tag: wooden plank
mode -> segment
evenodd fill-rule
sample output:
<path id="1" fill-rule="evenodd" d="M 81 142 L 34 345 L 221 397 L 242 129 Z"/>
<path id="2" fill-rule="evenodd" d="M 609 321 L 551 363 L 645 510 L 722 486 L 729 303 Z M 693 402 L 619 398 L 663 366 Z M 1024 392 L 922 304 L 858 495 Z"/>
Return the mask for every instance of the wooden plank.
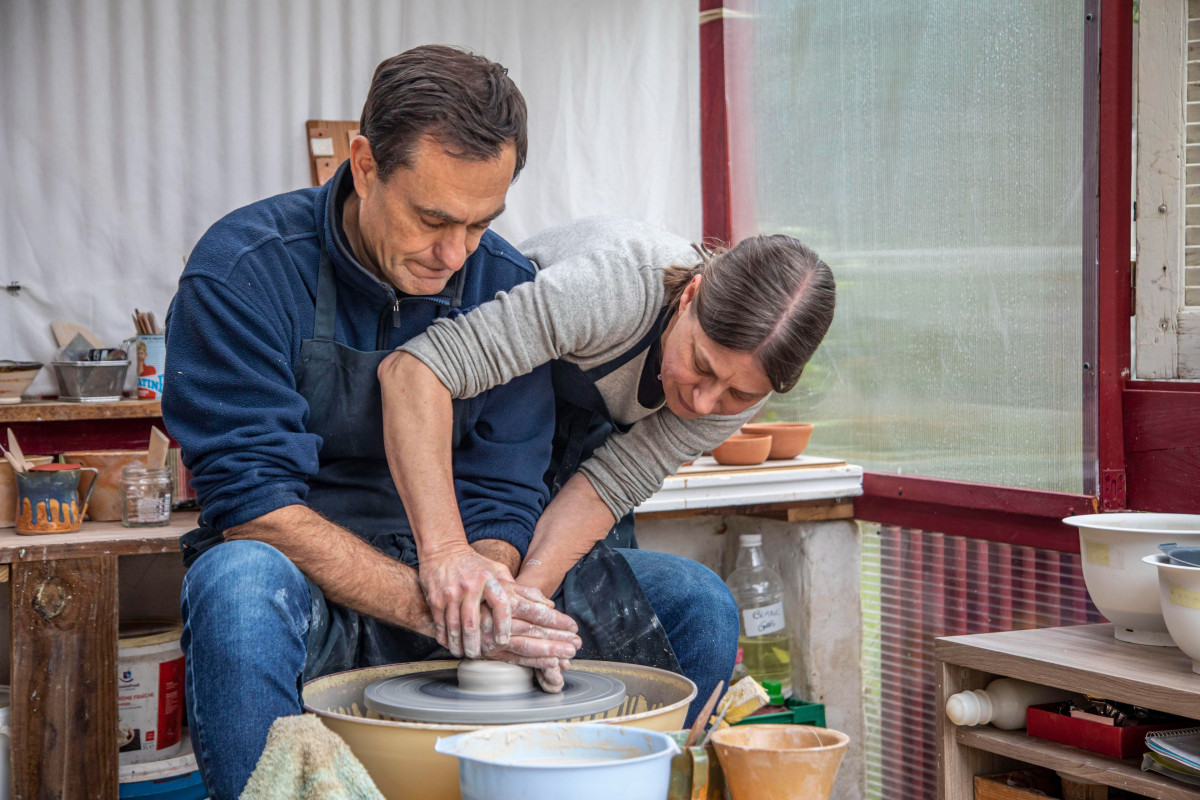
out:
<path id="1" fill-rule="evenodd" d="M 814 469 L 846 465 L 845 460 L 802 455 L 791 459 L 770 460 L 754 465 L 737 466 L 720 464 L 710 456 L 702 456 L 696 459 L 693 464 L 680 467 L 674 475 L 680 477 L 692 477 L 698 475 L 718 475 L 769 472 L 786 469 Z"/>
<path id="2" fill-rule="evenodd" d="M 76 403 L 47 400 L 28 401 L 12 405 L 0 405 L 0 423 L 114 419 L 145 418 L 160 418 L 162 414 L 160 400 L 140 400 L 130 399 L 112 402 Z"/>
<path id="3" fill-rule="evenodd" d="M 1001 755 L 1080 778 L 1160 800 L 1200 800 L 1200 787 L 1192 787 L 1152 772 L 1141 772 L 1139 759 L 1119 760 L 1088 751 L 1032 737 L 1022 731 L 1001 731 L 990 726 L 958 727 L 947 725 L 955 730 L 955 739 L 960 746 Z"/>
<path id="4" fill-rule="evenodd" d="M 306 125 L 307 142 L 313 185 L 322 185 L 331 178 L 343 161 L 349 157 L 349 144 L 359 132 L 359 120 L 307 120 Z"/>
<path id="5" fill-rule="evenodd" d="M 116 688 L 118 619 L 117 560 L 114 555 L 64 561 L 23 563 L 13 569 L 11 650 L 12 658 L 12 762 L 14 798 L 108 799 L 118 797 L 118 767 L 116 752 L 118 721 Z"/>
<path id="6" fill-rule="evenodd" d="M 126 528 L 119 522 L 85 522 L 79 531 L 74 533 L 38 535 L 18 535 L 11 529 L 0 529 L 0 564 L 15 564 L 39 561 L 80 558 L 86 556 L 113 556 L 178 552 L 178 537 L 197 526 L 198 516 L 197 512 L 178 512 L 173 514 L 170 525 L 158 528 Z"/>
<path id="7" fill-rule="evenodd" d="M 1181 309 L 1178 316 L 1179 359 L 1179 379 L 1192 380 L 1200 379 L 1200 309 L 1194 308 Z"/>
<path id="8" fill-rule="evenodd" d="M 853 518 L 854 509 L 853 501 L 843 498 L 831 498 L 818 500 L 701 508 L 639 513 L 635 514 L 635 518 L 640 521 L 689 518 L 711 516 L 749 516 L 788 521 L 797 521 L 843 519 Z"/>
<path id="9" fill-rule="evenodd" d="M 1200 471 L 1200 447 L 1182 447 L 1177 449 L 1130 453 L 1128 460 L 1128 504 L 1131 509 L 1172 513 L 1200 513 L 1200 493 L 1196 492 L 1196 481 Z"/>
<path id="10" fill-rule="evenodd" d="M 1200 446 L 1200 387 L 1194 387 L 1194 392 L 1142 388 L 1135 383 L 1123 393 L 1123 407 L 1125 448 L 1128 453 L 1181 449 Z"/>
<path id="11" fill-rule="evenodd" d="M 1200 719 L 1200 675 L 1192 673 L 1192 660 L 1174 647 L 1150 647 L 1118 641 L 1113 637 L 1111 624 L 1100 624 L 972 635 L 937 639 L 935 647 L 936 658 L 940 661 L 996 675 L 1010 676 L 1035 683 L 1067 689 L 1074 692 L 1109 698 L 1149 708 Z"/>
<path id="12" fill-rule="evenodd" d="M 1182 305 L 1183 227 L 1185 223 L 1184 194 L 1184 120 L 1186 9 L 1176 0 L 1141 0 L 1138 30 L 1137 171 L 1137 223 L 1136 326 L 1137 378 L 1177 378 L 1181 337 L 1177 332 L 1177 314 Z"/>
<path id="13" fill-rule="evenodd" d="M 957 692 L 985 688 L 991 676 L 983 672 L 962 668 L 951 664 L 939 663 L 936 668 L 936 733 L 938 744 L 938 800 L 972 800 L 974 793 L 973 779 L 975 775 L 999 773 L 1015 767 L 1009 760 L 980 749 L 964 747 L 955 736 L 957 727 L 948 721 L 943 711 L 946 699 Z"/>

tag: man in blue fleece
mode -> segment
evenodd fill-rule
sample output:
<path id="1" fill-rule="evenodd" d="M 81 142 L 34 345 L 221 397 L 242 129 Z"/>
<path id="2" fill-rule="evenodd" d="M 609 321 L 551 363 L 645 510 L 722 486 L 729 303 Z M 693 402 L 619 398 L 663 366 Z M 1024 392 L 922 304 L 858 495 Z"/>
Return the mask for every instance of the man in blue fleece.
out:
<path id="1" fill-rule="evenodd" d="M 531 589 L 512 582 L 547 497 L 542 475 L 549 458 L 554 411 L 548 370 L 543 369 L 455 406 L 453 476 L 466 542 L 414 541 L 385 459 L 377 365 L 388 353 L 441 317 L 458 313 L 534 276 L 533 265 L 487 227 L 504 210 L 506 191 L 526 160 L 525 102 L 502 66 L 449 47 L 417 47 L 382 63 L 375 73 L 349 159 L 326 185 L 269 198 L 233 212 L 209 229 L 190 256 L 169 314 L 164 419 L 181 447 L 203 510 L 202 526 L 181 541 L 189 567 L 181 596 L 189 721 L 200 767 L 213 798 L 237 798 L 252 771 L 274 718 L 301 713 L 299 685 L 315 676 L 363 666 L 423 659 L 445 653 L 446 631 L 436 629 L 421 585 L 427 571 L 470 591 L 478 633 L 471 653 L 536 667 L 554 677 L 580 644 L 575 623 Z"/>

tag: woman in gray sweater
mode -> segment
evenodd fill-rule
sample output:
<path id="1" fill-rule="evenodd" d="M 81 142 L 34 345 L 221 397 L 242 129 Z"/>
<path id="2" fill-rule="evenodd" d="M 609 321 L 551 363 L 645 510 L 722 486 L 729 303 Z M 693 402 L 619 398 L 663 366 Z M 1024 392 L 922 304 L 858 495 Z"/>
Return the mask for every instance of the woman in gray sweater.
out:
<path id="1" fill-rule="evenodd" d="M 476 655 L 480 599 L 496 610 L 504 605 L 490 600 L 494 564 L 469 551 L 455 504 L 451 462 L 452 399 L 471 397 L 552 361 L 558 408 L 552 500 L 540 520 L 516 580 L 553 596 L 568 572 L 629 512 L 661 487 L 680 465 L 724 440 L 752 417 L 771 392 L 790 390 L 831 324 L 836 290 L 830 269 L 806 246 L 787 236 L 752 237 L 720 255 L 703 256 L 684 239 L 640 222 L 592 217 L 537 234 L 518 248 L 540 268 L 536 278 L 459 317 L 438 322 L 400 348 L 380 368 L 388 458 L 421 551 L 421 579 L 436 622 L 445 625 L 445 645 L 456 654 Z M 611 434 L 600 443 L 585 440 L 600 419 L 611 424 Z M 498 634 L 506 621 L 495 619 Z"/>

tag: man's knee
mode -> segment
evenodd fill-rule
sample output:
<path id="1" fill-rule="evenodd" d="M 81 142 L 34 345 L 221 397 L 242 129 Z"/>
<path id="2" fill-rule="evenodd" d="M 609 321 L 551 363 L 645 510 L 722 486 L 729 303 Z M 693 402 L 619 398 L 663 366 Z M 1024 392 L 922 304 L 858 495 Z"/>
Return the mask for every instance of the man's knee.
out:
<path id="1" fill-rule="evenodd" d="M 181 609 L 185 622 L 196 622 L 198 615 L 219 622 L 219 626 L 234 637 L 241 628 L 255 628 L 265 624 L 284 622 L 301 636 L 307 626 L 311 608 L 311 598 L 306 579 L 296 566 L 278 550 L 264 543 L 251 540 L 237 540 L 223 543 L 202 554 L 186 573 L 181 594 Z"/>

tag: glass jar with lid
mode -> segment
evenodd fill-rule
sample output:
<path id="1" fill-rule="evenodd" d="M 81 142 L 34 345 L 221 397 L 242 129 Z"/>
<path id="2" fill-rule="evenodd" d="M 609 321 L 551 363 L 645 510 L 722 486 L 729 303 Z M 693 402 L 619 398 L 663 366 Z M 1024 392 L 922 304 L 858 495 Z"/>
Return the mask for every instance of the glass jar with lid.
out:
<path id="1" fill-rule="evenodd" d="M 167 525 L 170 520 L 172 496 L 172 481 L 168 467 L 148 468 L 140 464 L 124 466 L 119 487 L 123 524 L 127 527 L 154 527 Z"/>

